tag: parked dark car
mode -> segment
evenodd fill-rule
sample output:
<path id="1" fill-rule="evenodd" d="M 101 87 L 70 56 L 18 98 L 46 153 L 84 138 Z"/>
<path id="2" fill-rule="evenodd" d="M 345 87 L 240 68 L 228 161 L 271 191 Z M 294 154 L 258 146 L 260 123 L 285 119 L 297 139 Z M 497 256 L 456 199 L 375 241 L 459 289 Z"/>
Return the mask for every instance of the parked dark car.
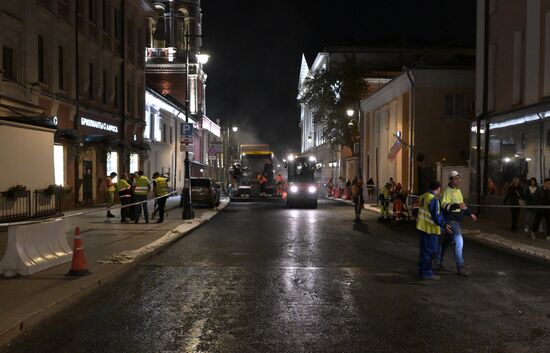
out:
<path id="1" fill-rule="evenodd" d="M 198 205 L 205 205 L 211 208 L 217 207 L 220 203 L 220 190 L 214 182 L 209 178 L 191 178 L 191 200 L 193 204 Z"/>

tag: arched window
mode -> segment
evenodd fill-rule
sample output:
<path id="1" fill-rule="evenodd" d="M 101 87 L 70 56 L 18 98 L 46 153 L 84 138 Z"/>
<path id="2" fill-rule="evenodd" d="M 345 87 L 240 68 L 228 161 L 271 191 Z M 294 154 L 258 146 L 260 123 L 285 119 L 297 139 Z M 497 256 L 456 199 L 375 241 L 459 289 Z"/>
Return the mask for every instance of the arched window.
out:
<path id="1" fill-rule="evenodd" d="M 185 36 L 187 32 L 186 20 L 188 13 L 185 8 L 179 8 L 176 14 L 176 45 L 179 53 L 185 53 L 185 40 L 186 40 Z"/>
<path id="2" fill-rule="evenodd" d="M 156 10 L 155 24 L 153 26 L 153 48 L 164 48 L 166 44 L 166 32 L 167 34 L 165 23 L 166 25 L 165 16 L 165 7 L 159 3 L 155 3 L 154 6 Z"/>

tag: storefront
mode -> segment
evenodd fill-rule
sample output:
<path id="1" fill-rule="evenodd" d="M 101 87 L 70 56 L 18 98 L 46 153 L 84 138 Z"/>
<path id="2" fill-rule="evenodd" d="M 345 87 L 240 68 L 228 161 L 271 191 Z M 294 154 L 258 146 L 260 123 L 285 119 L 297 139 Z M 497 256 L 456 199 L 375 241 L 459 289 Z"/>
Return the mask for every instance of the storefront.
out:
<path id="1" fill-rule="evenodd" d="M 525 187 L 530 177 L 535 177 L 540 184 L 546 178 L 550 177 L 550 106 L 540 106 L 496 117 L 481 121 L 478 135 L 477 123 L 472 123 L 470 141 L 471 149 L 472 193 L 476 196 L 478 187 L 476 181 L 479 173 L 485 182 L 481 182 L 482 194 L 486 201 L 492 201 L 497 202 L 504 197 L 509 185 L 514 177 L 518 177 Z M 478 164 L 478 137 L 480 148 L 480 159 Z"/>

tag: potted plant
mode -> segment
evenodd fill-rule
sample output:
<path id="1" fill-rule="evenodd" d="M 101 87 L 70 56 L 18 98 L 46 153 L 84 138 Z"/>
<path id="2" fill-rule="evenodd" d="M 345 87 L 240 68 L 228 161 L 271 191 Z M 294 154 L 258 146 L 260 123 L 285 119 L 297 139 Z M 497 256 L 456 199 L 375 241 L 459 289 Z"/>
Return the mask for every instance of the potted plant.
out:
<path id="1" fill-rule="evenodd" d="M 44 194 L 49 195 L 54 195 L 56 192 L 60 187 L 60 186 L 54 184 L 50 184 L 47 188 L 43 190 Z"/>
<path id="2" fill-rule="evenodd" d="M 23 197 L 26 195 L 27 188 L 25 185 L 17 184 L 8 189 L 5 194 L 7 198 L 12 199 Z"/>

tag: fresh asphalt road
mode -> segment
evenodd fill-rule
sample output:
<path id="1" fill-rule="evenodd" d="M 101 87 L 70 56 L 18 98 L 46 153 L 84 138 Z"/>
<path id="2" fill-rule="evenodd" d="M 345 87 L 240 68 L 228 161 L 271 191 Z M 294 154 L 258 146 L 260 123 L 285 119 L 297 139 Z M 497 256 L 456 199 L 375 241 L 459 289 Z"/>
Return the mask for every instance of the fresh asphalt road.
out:
<path id="1" fill-rule="evenodd" d="M 317 210 L 287 209 L 279 203 L 233 203 L 212 220 L 158 255 L 143 263 L 124 278 L 95 292 L 88 298 L 17 339 L 4 352 L 148 352 L 502 352 L 550 352 L 550 266 L 465 241 L 465 260 L 471 267 L 471 277 L 463 278 L 445 271 L 440 282 L 418 280 L 415 275 L 419 241 L 412 226 L 403 224 L 378 224 L 373 214 L 364 215 L 366 223 L 354 225 L 351 206 L 323 200 Z M 451 251 L 445 264 L 451 268 L 453 257 Z"/>

